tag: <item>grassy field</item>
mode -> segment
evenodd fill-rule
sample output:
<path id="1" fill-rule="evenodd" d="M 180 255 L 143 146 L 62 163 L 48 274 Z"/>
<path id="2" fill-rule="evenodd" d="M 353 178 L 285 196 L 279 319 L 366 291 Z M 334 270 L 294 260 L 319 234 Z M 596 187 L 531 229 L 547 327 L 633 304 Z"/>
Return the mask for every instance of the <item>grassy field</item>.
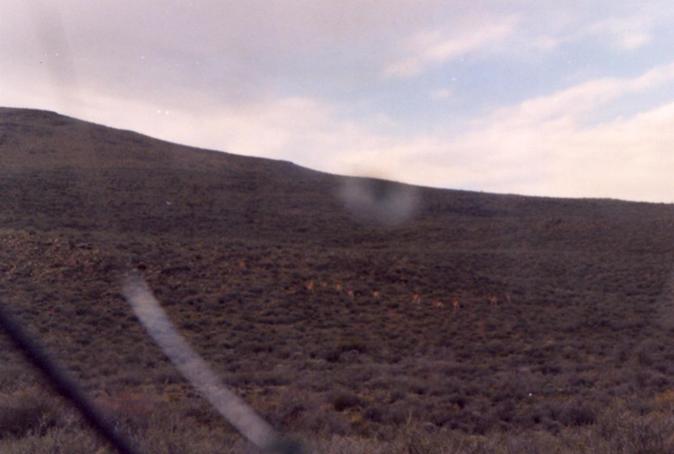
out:
<path id="1" fill-rule="evenodd" d="M 249 448 L 185 382 L 145 333 L 121 295 L 121 278 L 133 268 L 141 271 L 179 330 L 227 383 L 276 427 L 305 441 L 317 453 L 525 452 L 662 453 L 673 452 L 674 341 L 674 206 L 603 200 L 566 200 L 435 190 L 321 174 L 284 163 L 191 149 L 42 112 L 2 109 L 0 121 L 0 299 L 90 393 L 109 417 L 147 452 L 249 452 Z M 0 452 L 94 452 L 102 446 L 67 406 L 50 393 L 4 338 L 0 338 Z M 404 219 L 377 221 L 377 203 L 398 191 L 413 195 L 415 206 Z M 373 193 L 374 209 L 345 201 L 343 188 L 351 184 Z"/>

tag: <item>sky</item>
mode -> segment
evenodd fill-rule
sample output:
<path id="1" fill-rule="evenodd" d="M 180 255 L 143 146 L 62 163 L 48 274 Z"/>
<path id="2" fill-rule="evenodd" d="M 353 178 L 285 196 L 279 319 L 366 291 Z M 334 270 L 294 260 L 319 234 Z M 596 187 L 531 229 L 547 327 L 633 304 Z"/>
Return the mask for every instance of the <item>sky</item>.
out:
<path id="1" fill-rule="evenodd" d="M 109 1 L 69 0 L 3 0 L 0 4 L 0 105 L 46 109 L 184 144 L 239 154 L 287 160 L 318 170 L 342 174 L 376 176 L 425 186 L 533 195 L 572 197 L 604 197 L 674 204 L 674 9 L 669 1 L 570 1 L 298 0 Z"/>

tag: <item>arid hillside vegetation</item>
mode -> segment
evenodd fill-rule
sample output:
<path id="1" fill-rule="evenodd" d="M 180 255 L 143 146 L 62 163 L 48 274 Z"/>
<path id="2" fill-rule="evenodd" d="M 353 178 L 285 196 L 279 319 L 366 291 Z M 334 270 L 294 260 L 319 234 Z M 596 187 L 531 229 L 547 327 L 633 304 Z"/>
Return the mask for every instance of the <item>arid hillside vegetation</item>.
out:
<path id="1" fill-rule="evenodd" d="M 507 452 L 674 453 L 674 205 L 529 197 L 413 187 L 390 182 L 322 174 L 289 163 L 190 148 L 41 111 L 0 108 L 0 300 L 84 386 L 119 427 L 148 452 L 247 452 L 244 442 L 188 385 L 144 332 L 121 294 L 121 279 L 129 270 L 141 270 L 177 327 L 228 384 L 279 429 L 303 440 L 317 452 L 353 453 Z M 37 375 L 0 335 L 0 452 L 93 452 L 101 445 L 66 404 L 51 395 Z"/>

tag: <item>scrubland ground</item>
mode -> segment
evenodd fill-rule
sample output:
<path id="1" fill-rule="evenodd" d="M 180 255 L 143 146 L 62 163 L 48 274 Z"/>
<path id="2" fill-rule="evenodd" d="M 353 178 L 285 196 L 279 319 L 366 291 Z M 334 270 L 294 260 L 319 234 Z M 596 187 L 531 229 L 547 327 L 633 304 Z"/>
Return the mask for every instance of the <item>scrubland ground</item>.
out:
<path id="1" fill-rule="evenodd" d="M 306 452 L 333 454 L 352 454 L 493 453 L 497 454 L 546 453 L 628 454 L 639 453 L 671 453 L 674 448 L 674 398 L 657 399 L 644 409 L 644 403 L 614 403 L 611 408 L 593 409 L 584 408 L 582 417 L 576 408 L 567 409 L 577 420 L 571 427 L 564 427 L 554 432 L 534 428 L 507 432 L 496 430 L 479 435 L 418 424 L 410 421 L 397 427 L 389 436 L 339 435 L 328 431 L 293 433 L 294 438 L 302 442 Z M 118 396 L 116 400 L 98 399 L 99 406 L 106 409 L 120 431 L 126 435 L 142 453 L 255 453 L 253 448 L 217 421 L 206 421 L 200 418 L 204 410 L 182 403 L 159 402 L 146 396 Z M 84 426 L 76 415 L 57 400 L 40 389 L 30 388 L 1 395 L 0 434 L 0 450 L 6 454 L 98 453 L 113 452 Z M 578 424 L 578 417 L 592 419 Z"/>
<path id="2" fill-rule="evenodd" d="M 361 181 L 376 199 L 411 190 L 419 205 L 405 222 L 382 224 L 352 210 L 338 195 L 348 180 L 282 163 L 191 149 L 42 112 L 0 108 L 0 301 L 91 394 L 102 410 L 147 453 L 248 452 L 249 448 L 179 375 L 145 333 L 121 295 L 120 284 L 125 273 L 139 269 L 179 330 L 227 384 L 281 431 L 297 436 L 316 452 L 337 453 L 535 453 L 673 453 L 674 357 L 674 206 L 599 200 L 548 199 L 404 187 L 387 182 Z M 64 403 L 54 396 L 0 335 L 0 453 L 105 452 L 104 448 Z"/>
<path id="3" fill-rule="evenodd" d="M 176 372 L 144 332 L 120 294 L 120 282 L 126 269 L 140 268 L 177 326 L 224 380 L 277 427 L 300 438 L 320 452 L 672 452 L 674 398 L 672 332 L 657 319 L 668 275 L 653 275 L 650 287 L 635 285 L 629 298 L 611 292 L 573 291 L 560 287 L 500 288 L 489 280 L 478 285 L 480 292 L 452 289 L 442 278 L 462 271 L 459 257 L 449 266 L 433 266 L 433 250 L 354 251 L 350 249 L 310 250 L 304 245 L 279 245 L 227 242 L 200 244 L 167 237 L 158 243 L 138 241 L 132 246 L 144 252 L 125 256 L 125 243 L 89 235 L 86 240 L 71 232 L 47 233 L 4 230 L 1 236 L 3 302 L 85 386 L 101 408 L 147 452 L 246 452 L 246 446 Z M 34 373 L 3 339 L 0 379 L 0 452 L 93 452 L 102 445 L 64 404 L 49 395 Z M 627 280 L 612 285 L 631 285 Z"/>

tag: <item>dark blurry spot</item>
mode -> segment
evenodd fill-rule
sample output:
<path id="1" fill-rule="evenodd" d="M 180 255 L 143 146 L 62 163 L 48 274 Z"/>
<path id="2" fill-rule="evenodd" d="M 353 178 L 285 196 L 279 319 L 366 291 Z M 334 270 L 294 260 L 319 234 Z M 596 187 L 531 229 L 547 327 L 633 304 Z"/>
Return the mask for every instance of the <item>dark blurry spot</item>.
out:
<path id="1" fill-rule="evenodd" d="M 363 178 L 345 178 L 339 194 L 347 209 L 357 220 L 391 226 L 402 224 L 412 219 L 418 210 L 419 202 L 418 190 L 411 186 L 384 180 Z"/>

